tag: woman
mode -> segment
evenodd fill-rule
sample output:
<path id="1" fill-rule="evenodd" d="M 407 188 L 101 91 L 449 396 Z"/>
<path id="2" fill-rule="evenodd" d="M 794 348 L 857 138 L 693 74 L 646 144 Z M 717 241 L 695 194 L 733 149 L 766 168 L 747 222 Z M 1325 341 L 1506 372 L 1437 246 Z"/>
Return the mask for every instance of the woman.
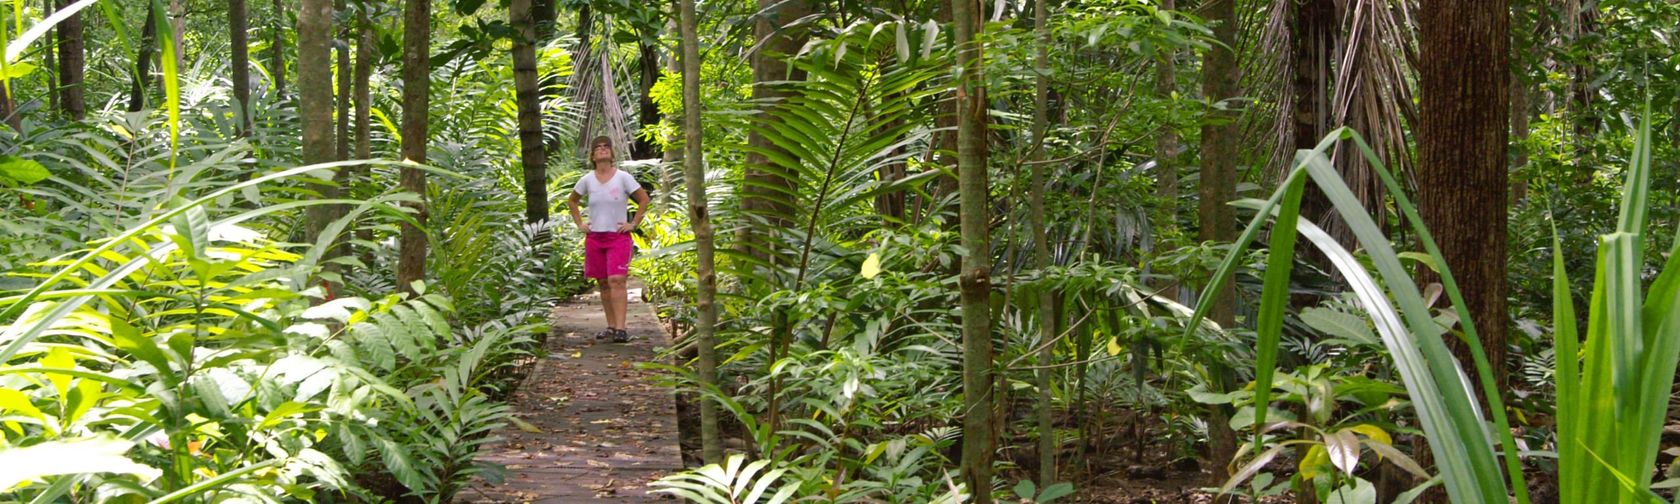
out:
<path id="1" fill-rule="evenodd" d="M 584 275 L 598 282 L 608 327 L 595 335 L 596 340 L 611 338 L 614 342 L 629 342 L 626 324 L 628 266 L 632 251 L 631 232 L 641 223 L 649 206 L 649 197 L 632 175 L 616 168 L 612 143 L 606 136 L 592 140 L 589 157 L 594 169 L 579 179 L 567 201 L 574 224 L 586 233 Z M 586 222 L 579 210 L 580 198 L 588 197 L 588 218 Z M 638 209 L 633 219 L 627 219 L 630 198 L 636 199 Z"/>

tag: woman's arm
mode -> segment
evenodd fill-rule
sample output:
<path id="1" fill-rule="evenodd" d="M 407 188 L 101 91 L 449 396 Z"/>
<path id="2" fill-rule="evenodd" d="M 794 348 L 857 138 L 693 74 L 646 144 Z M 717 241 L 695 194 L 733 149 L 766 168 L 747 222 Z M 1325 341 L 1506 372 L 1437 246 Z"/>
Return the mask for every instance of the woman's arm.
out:
<path id="1" fill-rule="evenodd" d="M 647 193 L 644 189 L 638 189 L 633 193 L 632 197 L 637 203 L 637 210 L 635 216 L 631 221 L 620 226 L 619 232 L 628 232 L 637 227 L 641 223 L 650 207 L 650 199 Z"/>
<path id="2" fill-rule="evenodd" d="M 585 224 L 581 216 L 579 208 L 581 199 L 579 194 L 573 190 L 569 195 L 567 202 L 570 214 L 575 225 L 580 229 L 585 229 Z"/>

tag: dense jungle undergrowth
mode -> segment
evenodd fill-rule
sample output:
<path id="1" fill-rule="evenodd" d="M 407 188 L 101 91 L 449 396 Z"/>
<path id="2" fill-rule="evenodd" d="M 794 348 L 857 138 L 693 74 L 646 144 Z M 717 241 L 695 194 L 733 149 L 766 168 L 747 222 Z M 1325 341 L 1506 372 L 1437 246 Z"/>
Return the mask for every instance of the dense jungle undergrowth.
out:
<path id="1" fill-rule="evenodd" d="M 703 503 L 878 502 L 1650 503 L 1672 500 L 1680 483 L 1680 414 L 1672 413 L 1680 328 L 1680 3 L 1619 0 L 736 0 L 653 2 L 618 0 L 10 0 L 0 11 L 0 432 L 0 502 L 450 502 L 508 471 L 479 457 L 507 429 L 525 428 L 508 400 L 544 347 L 551 306 L 594 287 L 583 275 L 582 235 L 564 213 L 593 137 L 610 138 L 618 164 L 652 194 L 630 269 L 675 342 L 651 368 L 681 400 L 687 469 L 655 481 L 656 493 Z"/>

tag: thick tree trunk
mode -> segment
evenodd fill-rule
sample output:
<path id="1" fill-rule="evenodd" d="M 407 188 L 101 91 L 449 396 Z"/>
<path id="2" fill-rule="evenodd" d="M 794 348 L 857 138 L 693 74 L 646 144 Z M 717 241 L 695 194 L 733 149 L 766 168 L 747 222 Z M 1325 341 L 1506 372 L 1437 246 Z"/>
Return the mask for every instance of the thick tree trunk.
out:
<path id="1" fill-rule="evenodd" d="M 1419 12 L 1422 49 L 1419 76 L 1421 122 L 1418 133 L 1419 165 L 1417 175 L 1419 213 L 1437 240 L 1445 260 L 1463 294 L 1486 355 L 1495 370 L 1503 370 L 1508 313 L 1506 304 L 1507 142 L 1509 131 L 1508 47 L 1509 21 L 1508 0 L 1465 2 L 1426 0 Z M 1474 382 L 1476 377 L 1468 349 L 1455 338 L 1447 339 Z M 1500 390 L 1509 383 L 1506 373 L 1495 373 Z"/>
<path id="2" fill-rule="evenodd" d="M 336 133 L 334 137 L 336 148 L 336 160 L 350 160 L 352 142 L 350 117 L 352 86 L 351 64 L 349 51 L 350 27 L 351 23 L 346 22 L 339 26 L 335 39 L 341 43 L 332 45 L 336 56 Z M 346 0 L 334 0 L 333 9 L 338 13 L 346 12 L 347 6 Z"/>
<path id="3" fill-rule="evenodd" d="M 303 163 L 308 164 L 327 163 L 335 160 L 332 83 L 331 75 L 330 28 L 332 23 L 333 7 L 330 0 L 303 0 L 297 18 L 298 63 L 300 95 L 299 110 L 301 122 Z M 306 240 L 313 243 L 335 217 L 333 206 L 316 205 L 309 207 Z M 322 198 L 337 198 L 341 192 L 335 185 L 321 184 L 316 187 Z"/>
<path id="4" fill-rule="evenodd" d="M 403 102 L 401 155 L 405 161 L 424 164 L 427 158 L 429 95 L 430 0 L 405 0 L 402 80 L 403 84 L 402 97 Z M 399 288 L 411 293 L 411 282 L 423 279 L 426 271 L 427 240 L 424 230 L 411 224 L 403 223 L 401 232 L 397 279 Z M 407 204 L 416 211 L 414 217 L 421 226 L 425 224 L 427 215 L 424 202 L 426 183 L 425 171 L 405 166 L 401 171 L 401 186 L 404 190 L 419 195 L 423 201 Z"/>
<path id="5" fill-rule="evenodd" d="M 658 46 L 644 42 L 638 44 L 640 76 L 638 106 L 638 123 L 642 131 L 636 135 L 632 150 L 634 159 L 650 159 L 662 156 L 655 143 L 644 134 L 655 127 L 662 120 L 658 108 L 651 96 L 651 90 L 657 82 L 661 71 Z"/>
<path id="6" fill-rule="evenodd" d="M 964 396 L 962 465 L 964 478 L 976 504 L 990 504 L 990 496 L 993 454 L 992 398 L 993 390 L 989 267 L 992 260 L 989 245 L 989 225 L 986 102 L 980 36 L 982 13 L 975 0 L 951 0 L 958 70 L 956 94 L 958 125 L 958 165 L 961 238 L 965 249 L 959 278 L 961 305 L 963 352 L 963 392 Z"/>
<path id="7" fill-rule="evenodd" d="M 510 22 L 516 33 L 512 46 L 512 55 L 516 93 L 517 120 L 526 207 L 526 218 L 528 223 L 538 223 L 548 219 L 549 209 L 548 203 L 545 154 L 542 130 L 542 115 L 538 84 L 537 60 L 535 53 L 535 30 L 531 0 L 512 0 L 509 8 Z"/>
<path id="8" fill-rule="evenodd" d="M 234 100 L 236 107 L 236 136 L 244 138 L 249 135 L 251 127 L 250 113 L 252 109 L 250 101 L 248 20 L 248 10 L 246 0 L 229 0 L 228 14 L 230 34 L 231 61 L 230 66 Z"/>
<path id="9" fill-rule="evenodd" d="M 736 245 L 745 253 L 776 266 L 778 260 L 771 252 L 776 230 L 788 228 L 794 211 L 783 196 L 796 190 L 798 181 L 770 168 L 769 158 L 757 152 L 748 152 L 746 159 L 746 171 L 740 199 L 742 212 L 751 219 L 762 219 L 766 224 L 741 226 Z M 762 104 L 786 97 L 786 93 L 768 85 L 772 81 L 804 79 L 803 71 L 791 68 L 785 59 L 797 53 L 807 37 L 805 30 L 785 28 L 788 24 L 808 14 L 812 6 L 805 0 L 759 0 L 758 5 L 763 14 L 755 23 L 755 39 L 764 41 L 752 60 L 754 77 L 753 98 Z M 788 317 L 784 314 L 776 314 L 772 321 L 769 362 L 777 362 L 788 342 Z M 768 423 L 774 428 L 780 425 L 780 378 L 775 378 L 767 389 Z M 748 132 L 748 144 L 761 149 L 773 150 L 778 149 L 765 137 L 755 130 Z M 772 113 L 768 109 L 760 114 Z"/>
<path id="10" fill-rule="evenodd" d="M 1328 131 L 1330 124 L 1330 85 L 1331 59 L 1335 51 L 1336 9 L 1333 0 L 1307 0 L 1294 3 L 1289 42 L 1292 54 L 1290 84 L 1293 88 L 1290 120 L 1293 134 L 1292 149 L 1313 149 Z M 1327 218 L 1333 211 L 1328 199 L 1315 185 L 1306 189 L 1303 195 L 1301 215 L 1309 218 L 1327 229 L 1335 229 L 1339 218 L 1331 219 Z M 1327 259 L 1308 243 L 1301 243 L 1297 250 L 1323 265 L 1328 265 Z M 1293 152 L 1285 152 L 1282 158 L 1286 164 L 1293 164 Z"/>
<path id="11" fill-rule="evenodd" d="M 558 20 L 557 0 L 533 0 L 531 10 L 536 33 L 535 44 L 539 46 L 553 39 L 556 32 L 556 24 Z"/>
<path id="12" fill-rule="evenodd" d="M 803 79 L 803 71 L 791 70 L 785 59 L 797 53 L 807 38 L 804 30 L 789 30 L 782 27 L 810 13 L 810 5 L 804 0 L 759 0 L 759 8 L 766 13 L 757 19 L 754 31 L 755 39 L 764 41 L 761 48 L 751 56 L 754 78 L 753 99 L 761 103 L 785 98 L 785 93 L 766 84 L 774 81 Z M 798 182 L 778 175 L 776 171 L 763 169 L 770 161 L 762 154 L 748 152 L 746 159 L 747 171 L 741 197 L 742 210 L 749 215 L 768 220 L 771 229 L 785 227 L 794 211 L 775 196 L 776 191 L 765 188 L 769 186 L 784 187 L 791 191 Z M 763 237 L 754 235 L 765 231 L 763 226 L 743 226 L 739 244 L 749 253 L 761 258 L 768 256 L 757 248 L 764 246 Z M 748 131 L 748 145 L 763 149 L 777 149 L 768 139 L 755 131 Z"/>
<path id="13" fill-rule="evenodd" d="M 274 94 L 277 102 L 283 99 L 286 89 L 286 62 L 284 56 L 284 35 L 286 22 L 284 5 L 281 0 L 273 0 L 274 21 L 271 32 L 270 51 L 270 71 L 274 84 Z"/>
<path id="14" fill-rule="evenodd" d="M 715 304 L 716 281 L 714 251 L 714 234 L 710 220 L 704 178 L 699 74 L 700 68 L 695 0 L 679 0 L 684 122 L 684 168 L 690 219 L 694 234 L 697 268 L 696 322 L 693 329 L 698 356 L 697 371 L 702 384 L 710 388 L 717 385 L 715 334 L 717 311 Z M 699 403 L 701 420 L 702 460 L 706 464 L 721 463 L 722 453 L 717 406 L 703 394 Z"/>
<path id="15" fill-rule="evenodd" d="M 136 71 L 131 81 L 130 94 L 128 110 L 132 112 L 142 110 L 145 106 L 145 90 L 151 83 L 151 62 L 156 56 L 156 37 L 157 13 L 156 9 L 147 8 L 147 16 L 142 29 L 141 39 L 135 63 Z"/>
<path id="16" fill-rule="evenodd" d="M 1236 175 L 1237 149 L 1241 134 L 1233 111 L 1226 109 L 1209 110 L 1209 118 L 1219 120 L 1202 125 L 1201 146 L 1199 219 L 1200 223 L 1199 238 L 1205 241 L 1230 242 L 1235 238 L 1234 213 L 1228 203 L 1233 200 Z M 1237 20 L 1234 10 L 1235 0 L 1208 0 L 1203 5 L 1203 16 L 1213 27 L 1215 43 L 1204 55 L 1202 90 L 1204 99 L 1215 102 L 1239 96 L 1235 58 L 1231 48 L 1236 47 Z M 1210 461 L 1217 466 L 1228 463 L 1236 453 L 1235 433 L 1228 427 L 1229 407 L 1214 407 L 1209 420 Z M 1209 313 L 1209 318 L 1227 328 L 1234 326 L 1235 283 L 1228 280 L 1221 284 L 1206 287 L 1219 290 L 1217 300 Z M 1209 371 L 1214 381 L 1213 386 L 1223 390 L 1234 388 L 1231 370 L 1224 365 L 1221 356 L 1213 356 L 1209 362 Z M 1223 480 L 1223 475 L 1215 474 L 1216 479 Z"/>
<path id="17" fill-rule="evenodd" d="M 1049 130 L 1048 112 L 1049 74 L 1048 56 L 1051 40 L 1048 25 L 1048 0 L 1035 0 L 1034 5 L 1034 27 L 1037 45 L 1034 63 L 1036 76 L 1033 116 L 1033 141 L 1035 145 L 1031 158 L 1039 163 L 1033 165 L 1031 170 L 1030 205 L 1033 233 L 1033 250 L 1035 267 L 1042 272 L 1052 265 L 1045 214 L 1045 197 L 1050 188 L 1047 182 L 1049 167 L 1045 163 L 1045 137 Z M 1055 340 L 1054 309 L 1054 294 L 1048 289 L 1043 289 L 1038 296 L 1038 310 L 1039 348 L 1036 357 L 1035 385 L 1037 389 L 1036 426 L 1038 439 L 1039 465 L 1038 486 L 1042 488 L 1053 484 L 1057 478 L 1056 454 L 1058 445 L 1053 424 L 1053 400 L 1051 388 L 1051 375 L 1053 371 L 1049 366 L 1053 360 L 1055 346 L 1049 343 Z"/>

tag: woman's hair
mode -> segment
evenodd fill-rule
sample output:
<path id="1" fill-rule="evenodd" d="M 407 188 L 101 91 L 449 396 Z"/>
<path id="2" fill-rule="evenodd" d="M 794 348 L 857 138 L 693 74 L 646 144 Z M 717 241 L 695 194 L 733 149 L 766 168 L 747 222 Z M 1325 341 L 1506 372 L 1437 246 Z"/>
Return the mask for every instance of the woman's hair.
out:
<path id="1" fill-rule="evenodd" d="M 608 136 L 602 135 L 603 136 L 598 136 L 593 139 L 590 144 L 590 149 L 593 149 L 595 146 L 604 144 L 610 147 L 614 146 L 613 145 L 612 140 Z"/>

